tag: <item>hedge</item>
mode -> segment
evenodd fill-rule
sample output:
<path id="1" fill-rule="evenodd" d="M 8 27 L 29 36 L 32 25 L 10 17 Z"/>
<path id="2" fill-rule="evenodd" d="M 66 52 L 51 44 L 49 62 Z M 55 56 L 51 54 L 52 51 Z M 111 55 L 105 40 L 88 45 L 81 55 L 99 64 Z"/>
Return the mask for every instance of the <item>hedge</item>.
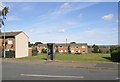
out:
<path id="1" fill-rule="evenodd" d="M 43 48 L 42 51 L 42 53 L 47 53 L 47 49 Z"/>
<path id="2" fill-rule="evenodd" d="M 116 62 L 120 62 L 120 50 L 113 50 L 111 53 L 111 57 L 112 61 Z"/>
<path id="3" fill-rule="evenodd" d="M 36 50 L 32 50 L 32 56 L 36 56 L 38 53 L 39 52 L 35 49 Z"/>
<path id="4" fill-rule="evenodd" d="M 15 51 L 10 51 L 12 50 L 8 51 L 5 51 L 5 57 L 8 58 L 15 58 Z M 4 57 L 4 52 L 2 52 L 2 57 Z"/>

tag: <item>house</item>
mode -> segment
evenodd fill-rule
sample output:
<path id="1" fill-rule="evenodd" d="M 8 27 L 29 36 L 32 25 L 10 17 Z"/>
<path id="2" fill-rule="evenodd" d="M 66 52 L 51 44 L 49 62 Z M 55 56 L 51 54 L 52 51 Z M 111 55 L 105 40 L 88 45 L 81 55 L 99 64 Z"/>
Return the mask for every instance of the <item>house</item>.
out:
<path id="1" fill-rule="evenodd" d="M 54 51 L 61 54 L 66 54 L 70 52 L 73 54 L 84 54 L 88 53 L 88 50 L 87 43 L 84 43 L 72 44 L 59 43 L 55 43 L 54 46 Z M 37 48 L 39 54 L 42 53 L 42 49 L 45 48 L 43 49 L 47 49 L 47 44 L 39 44 L 38 43 Z"/>
<path id="2" fill-rule="evenodd" d="M 84 54 L 88 53 L 88 50 L 87 43 L 80 43 L 76 44 L 70 44 L 70 50 L 72 54 Z"/>
<path id="3" fill-rule="evenodd" d="M 56 51 L 61 54 L 65 54 L 68 53 L 68 48 L 69 44 L 55 44 L 55 51 Z"/>
<path id="4" fill-rule="evenodd" d="M 37 46 L 37 50 L 39 54 L 42 53 L 42 49 L 47 49 L 47 44 L 38 44 Z"/>
<path id="5" fill-rule="evenodd" d="M 28 37 L 24 32 L 20 31 L 21 32 L 5 32 L 5 51 L 15 51 L 15 58 L 27 57 L 28 55 Z M 3 52 L 4 48 L 4 45 L 3 47 L 4 41 L 4 33 L 1 33 L 0 37 L 1 35 L 0 40 L 0 50 L 1 48 Z"/>

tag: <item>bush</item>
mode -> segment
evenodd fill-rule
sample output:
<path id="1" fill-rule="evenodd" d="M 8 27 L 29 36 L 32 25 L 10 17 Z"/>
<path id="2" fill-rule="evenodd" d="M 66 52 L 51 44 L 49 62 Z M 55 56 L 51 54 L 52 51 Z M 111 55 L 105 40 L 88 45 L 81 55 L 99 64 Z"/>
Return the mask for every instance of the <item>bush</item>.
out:
<path id="1" fill-rule="evenodd" d="M 5 53 L 5 57 L 8 58 L 15 58 L 15 51 L 13 51 L 9 50 L 11 51 L 6 51 Z M 4 52 L 3 51 L 2 56 L 3 58 L 4 56 L 3 57 Z"/>
<path id="2" fill-rule="evenodd" d="M 33 50 L 32 51 L 32 56 L 36 56 L 38 53 L 37 49 Z"/>
<path id="3" fill-rule="evenodd" d="M 106 51 L 106 53 L 110 53 L 110 51 Z"/>
<path id="4" fill-rule="evenodd" d="M 112 51 L 120 49 L 120 47 L 118 46 L 110 46 L 110 52 L 112 52 Z"/>
<path id="5" fill-rule="evenodd" d="M 99 46 L 98 46 L 94 44 L 92 47 L 93 49 L 93 53 L 100 53 L 99 50 Z"/>
<path id="6" fill-rule="evenodd" d="M 42 51 L 42 53 L 47 53 L 47 49 L 43 48 Z"/>
<path id="7" fill-rule="evenodd" d="M 112 61 L 116 62 L 120 62 L 120 50 L 113 50 L 111 53 L 111 57 Z"/>

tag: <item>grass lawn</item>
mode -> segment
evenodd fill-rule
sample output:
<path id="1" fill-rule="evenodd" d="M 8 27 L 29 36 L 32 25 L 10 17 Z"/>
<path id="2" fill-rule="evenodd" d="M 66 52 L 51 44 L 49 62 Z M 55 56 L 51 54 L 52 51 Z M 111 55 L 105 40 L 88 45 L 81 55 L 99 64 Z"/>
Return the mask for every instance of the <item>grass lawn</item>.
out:
<path id="1" fill-rule="evenodd" d="M 110 58 L 110 54 L 84 54 L 80 55 L 66 54 L 55 54 L 55 60 L 58 61 L 66 61 L 79 62 L 111 62 Z M 47 59 L 47 55 L 45 54 L 41 54 L 36 56 L 25 58 L 20 58 L 18 59 L 27 60 L 43 60 Z"/>

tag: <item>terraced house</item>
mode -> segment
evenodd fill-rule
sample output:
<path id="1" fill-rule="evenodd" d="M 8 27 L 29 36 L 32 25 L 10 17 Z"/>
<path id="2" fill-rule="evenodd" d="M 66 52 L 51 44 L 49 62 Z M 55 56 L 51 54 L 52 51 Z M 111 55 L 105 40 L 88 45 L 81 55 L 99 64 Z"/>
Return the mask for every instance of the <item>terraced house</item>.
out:
<path id="1" fill-rule="evenodd" d="M 74 44 L 70 44 L 60 43 L 62 44 L 58 43 L 55 43 L 54 46 L 54 52 L 62 54 L 68 54 L 66 53 L 77 54 L 84 54 L 88 53 L 88 50 L 87 43 L 82 43 Z M 43 49 L 47 49 L 47 44 L 38 44 L 37 47 L 38 53 L 42 53 L 42 49 L 45 48 Z"/>
<path id="2" fill-rule="evenodd" d="M 83 54 L 89 53 L 88 52 L 88 50 L 87 43 L 79 43 L 77 44 L 70 44 L 70 50 L 72 54 L 80 54 L 78 53 Z"/>
<path id="3" fill-rule="evenodd" d="M 5 51 L 14 51 L 15 53 L 15 58 L 27 57 L 28 55 L 28 37 L 24 32 L 20 31 L 21 32 L 6 32 L 5 35 Z M 4 34 L 3 32 L 0 36 L 0 48 L 3 52 L 4 49 L 4 45 L 3 47 L 4 41 Z"/>
<path id="4" fill-rule="evenodd" d="M 37 50 L 39 54 L 42 53 L 42 49 L 47 49 L 47 45 L 45 44 L 38 44 L 37 46 Z"/>

